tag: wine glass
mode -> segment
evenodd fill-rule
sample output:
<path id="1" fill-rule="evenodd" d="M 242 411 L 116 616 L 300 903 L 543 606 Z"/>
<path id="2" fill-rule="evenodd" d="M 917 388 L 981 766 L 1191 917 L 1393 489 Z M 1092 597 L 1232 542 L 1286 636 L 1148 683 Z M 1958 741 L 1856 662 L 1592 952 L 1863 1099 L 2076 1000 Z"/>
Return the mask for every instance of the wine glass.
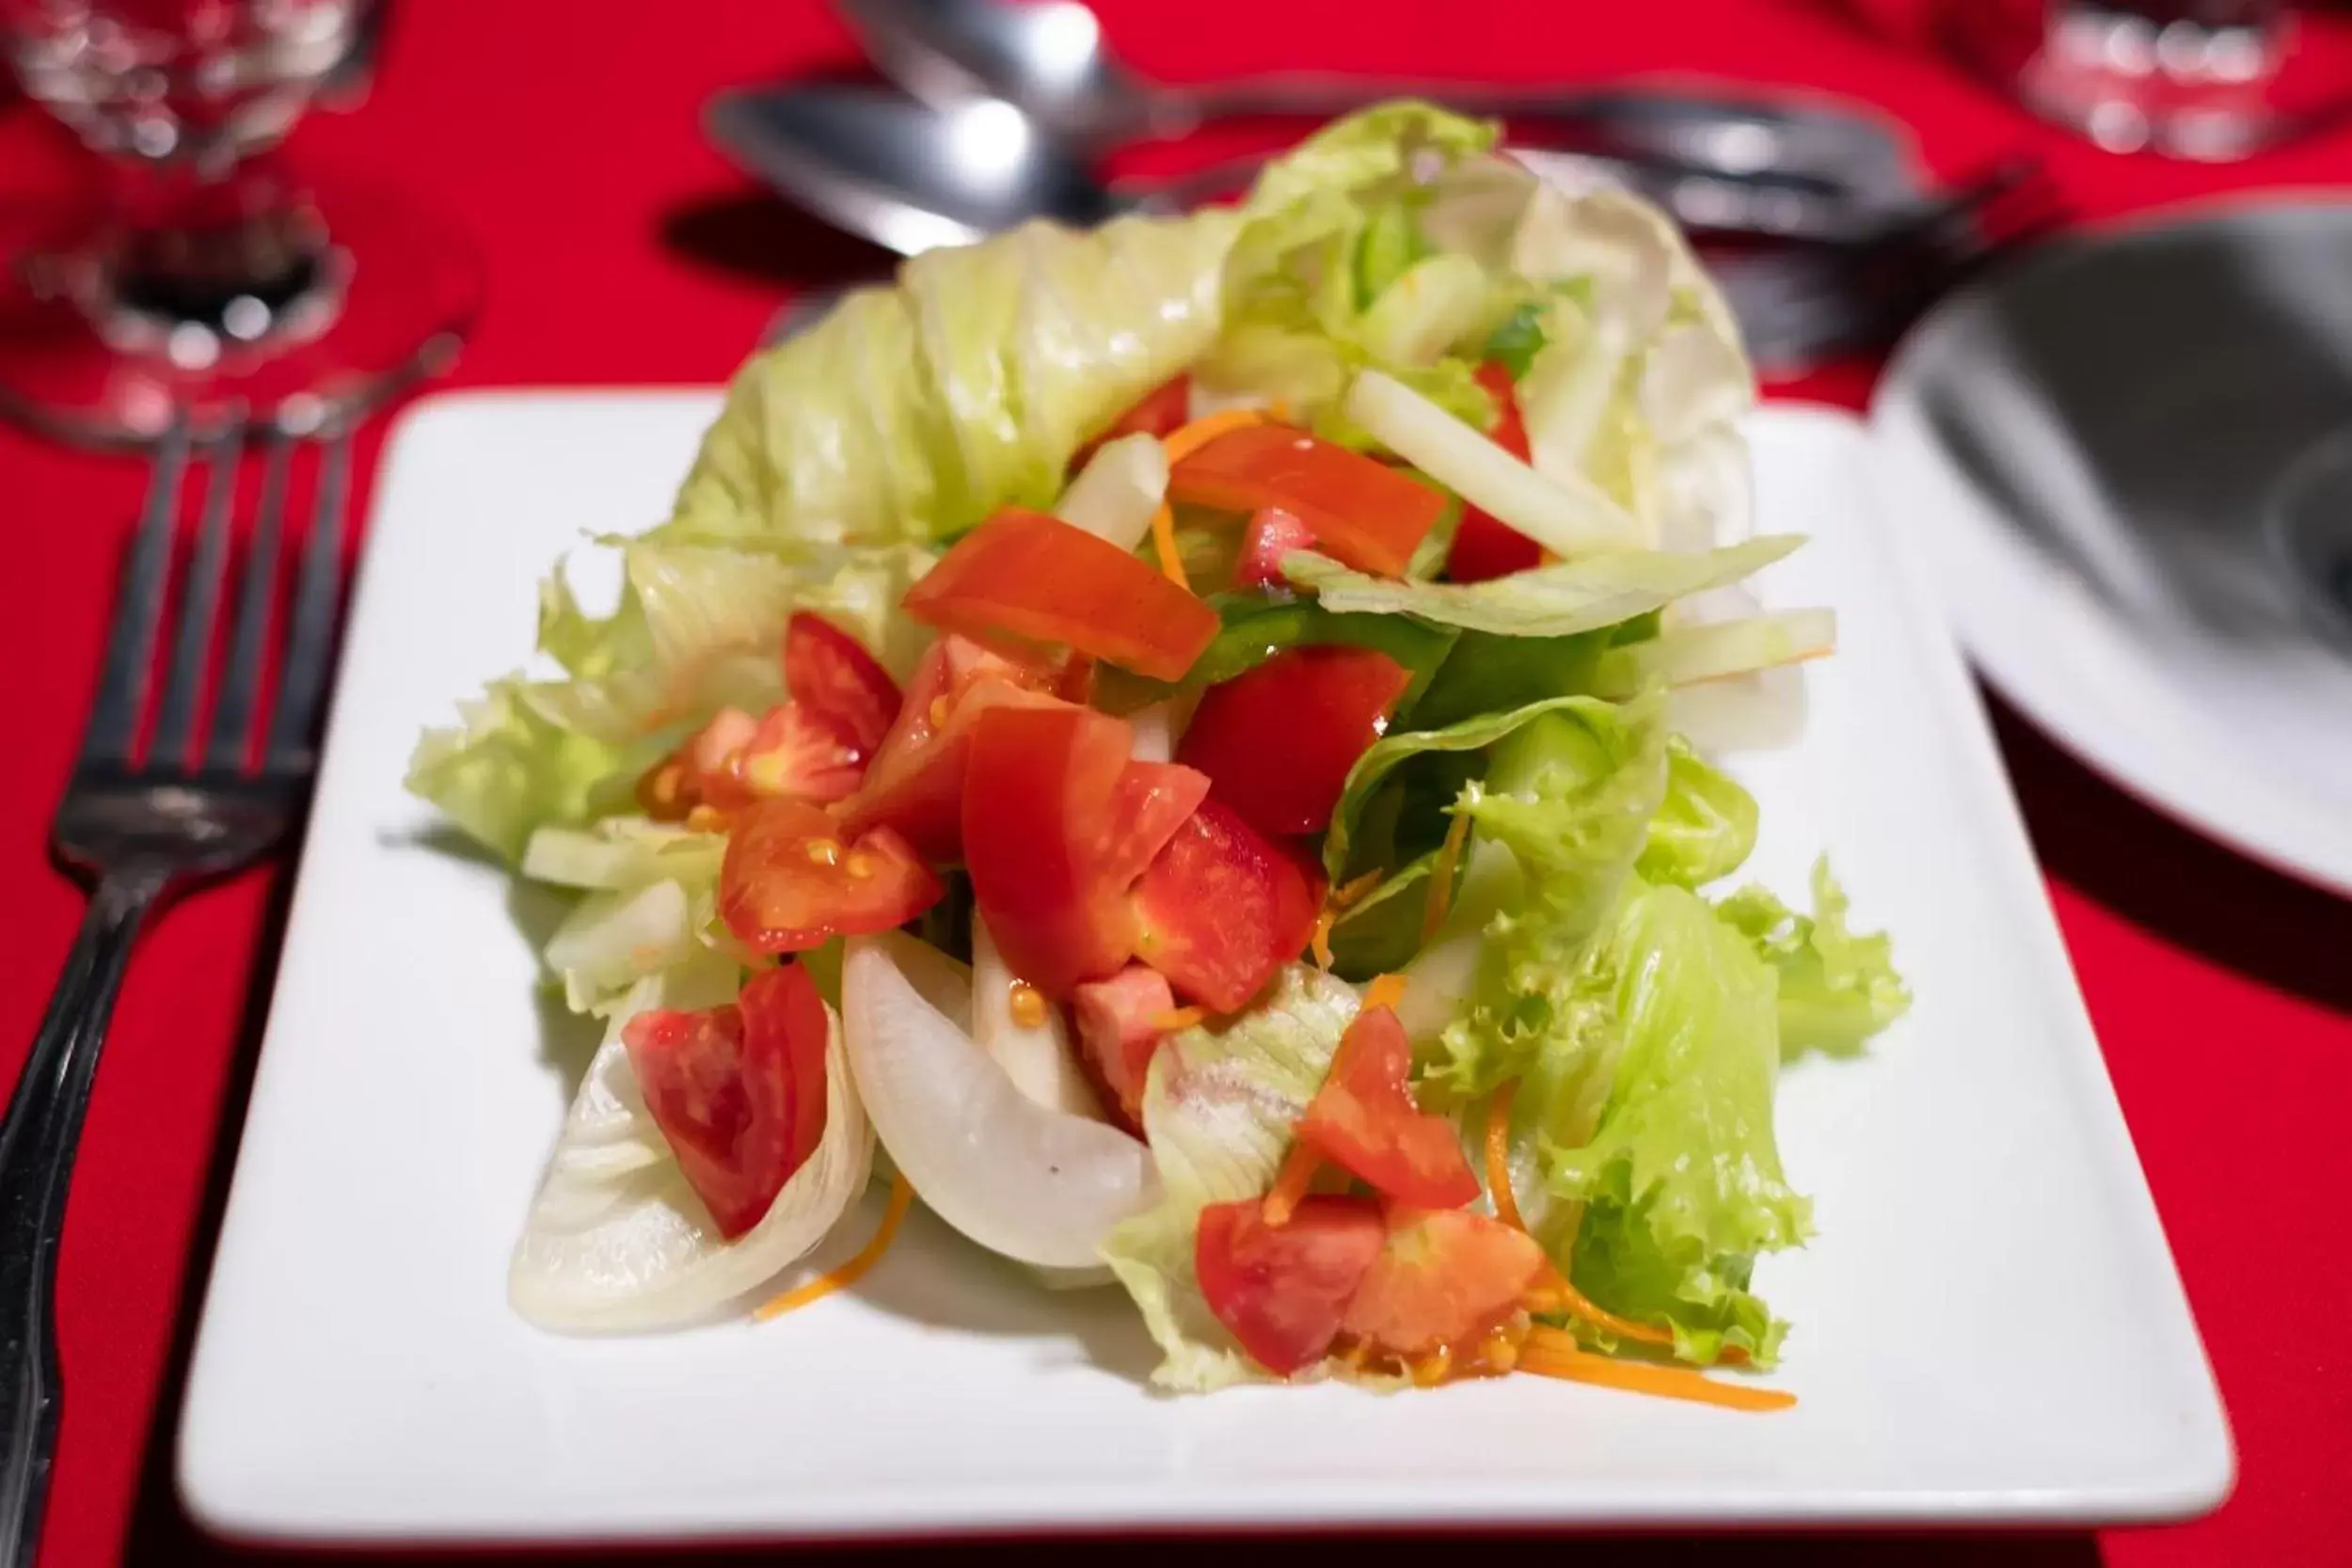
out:
<path id="1" fill-rule="evenodd" d="M 1947 0 L 1941 17 L 1945 43 L 1968 65 L 2043 117 L 2066 125 L 2113 151 L 2150 150 L 2183 158 L 2219 162 L 2243 158 L 2311 128 L 2352 98 L 2352 27 L 2342 15 L 2288 0 Z"/>
<path id="2" fill-rule="evenodd" d="M 365 80 L 387 18 L 377 0 L 0 0 L 0 46 L 29 96 L 72 129 L 87 148 L 95 173 L 79 203 L 0 230 L 0 410 L 66 438 L 96 444 L 145 443 L 179 418 L 200 429 L 262 411 L 278 423 L 319 421 L 353 415 L 451 359 L 481 295 L 477 255 L 453 221 L 413 194 L 359 179 L 301 168 L 280 142 L 314 100 Z"/>

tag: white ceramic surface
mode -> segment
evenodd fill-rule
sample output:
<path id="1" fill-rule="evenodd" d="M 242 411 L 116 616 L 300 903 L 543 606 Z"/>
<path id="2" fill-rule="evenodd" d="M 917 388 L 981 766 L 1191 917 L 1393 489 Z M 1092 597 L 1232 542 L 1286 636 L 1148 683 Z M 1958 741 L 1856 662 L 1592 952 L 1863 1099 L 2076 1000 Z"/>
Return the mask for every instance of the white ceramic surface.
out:
<path id="1" fill-rule="evenodd" d="M 920 1217 L 860 1289 L 781 1320 L 642 1339 L 565 1339 L 533 1331 L 506 1309 L 505 1259 L 564 1104 L 564 1062 L 584 1060 L 583 1033 L 534 999 L 532 939 L 552 904 L 453 852 L 399 782 L 414 735 L 527 648 L 537 577 L 569 540 L 656 521 L 716 400 L 697 393 L 447 396 L 410 412 L 387 461 L 280 975 L 191 1374 L 178 1476 L 197 1517 L 233 1536 L 342 1540 L 846 1535 L 1345 1523 L 2106 1520 L 2194 1513 L 2225 1495 L 2234 1461 L 2217 1395 L 1971 686 L 1933 609 L 1926 565 L 1870 500 L 1866 434 L 1846 416 L 1778 408 L 1755 420 L 1763 526 L 1816 537 L 1761 581 L 1769 601 L 1837 607 L 1844 651 L 1816 672 L 1807 742 L 1740 768 L 1764 805 L 1756 874 L 1795 895 L 1816 852 L 1831 849 L 1866 924 L 1891 926 L 1918 1005 L 1861 1063 L 1801 1062 L 1786 1075 L 1779 1129 L 1790 1175 L 1818 1199 L 1816 1243 L 1759 1266 L 1759 1286 L 1796 1324 L 1778 1382 L 1802 1396 L 1793 1412 L 1750 1417 L 1522 1377 L 1387 1398 L 1332 1386 L 1168 1400 L 1144 1389 L 1151 1347 L 1119 1293 L 1049 1293 Z"/>
<path id="2" fill-rule="evenodd" d="M 1901 529 L 1929 564 L 1954 631 L 1989 679 L 2051 735 L 2124 788 L 2244 854 L 2352 897 L 2352 519 L 2339 499 L 2319 506 L 2321 567 L 2301 567 L 2280 515 L 2284 481 L 2315 448 L 2352 427 L 2352 205 L 2340 191 L 2323 198 L 2242 202 L 2062 243 L 1946 302 L 1908 337 L 1880 388 L 1871 414 L 1889 525 Z"/>

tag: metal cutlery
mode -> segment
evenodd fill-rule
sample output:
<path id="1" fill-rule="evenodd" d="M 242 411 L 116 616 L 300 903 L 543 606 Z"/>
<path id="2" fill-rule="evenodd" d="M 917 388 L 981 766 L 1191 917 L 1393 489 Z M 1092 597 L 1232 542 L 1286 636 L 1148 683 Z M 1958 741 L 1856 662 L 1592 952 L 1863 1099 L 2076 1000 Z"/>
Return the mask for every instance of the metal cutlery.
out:
<path id="1" fill-rule="evenodd" d="M 851 86 L 815 84 L 723 92 L 707 104 L 704 126 L 714 143 L 743 169 L 836 225 L 904 255 L 974 240 L 1038 217 L 1086 226 L 1132 211 L 1180 211 L 1245 186 L 1263 160 L 1240 159 L 1158 182 L 1102 182 L 1087 158 L 1005 101 L 982 98 L 934 110 L 894 93 Z M 1530 159 L 1613 180 L 1655 199 L 1692 231 L 1837 240 L 1866 234 L 1918 203 L 1915 190 L 1856 187 L 1813 172 L 1774 168 L 1738 172 L 1662 152 L 1635 154 L 1515 143 Z"/>
<path id="2" fill-rule="evenodd" d="M 352 451 L 348 428 L 269 430 L 259 499 L 232 610 L 222 615 L 245 434 L 240 424 L 199 442 L 182 419 L 157 447 L 148 498 L 121 573 L 97 688 L 78 758 L 51 829 L 56 858 L 91 890 L 88 907 L 0 1128 L 0 1565 L 29 1568 L 37 1548 L 62 1400 L 54 1320 L 56 1257 L 73 1159 L 108 1022 L 134 944 L 149 917 L 175 894 L 248 865 L 283 843 L 298 823 L 314 767 L 313 737 L 331 666 L 343 582 L 341 550 Z M 284 520 L 296 454 L 317 451 L 314 496 L 284 625 L 274 625 Z M 176 613 L 168 604 L 183 478 L 208 468 Z M 223 633 L 229 640 L 207 725 L 201 721 L 214 647 Z M 278 670 L 274 700 L 262 710 L 266 678 Z M 152 702 L 154 716 L 142 747 L 140 718 Z"/>
<path id="3" fill-rule="evenodd" d="M 1429 79 L 1386 80 L 1322 72 L 1291 72 L 1182 87 L 1155 82 L 1128 68 L 1112 53 L 1091 10 L 1073 0 L 1012 5 L 1004 0 L 835 0 L 835 8 L 882 71 L 914 97 L 943 110 L 986 96 L 1011 103 L 1057 141 L 1095 152 L 1136 140 L 1180 136 L 1213 119 L 1258 116 L 1327 118 L 1395 97 L 1429 98 L 1468 113 L 1504 117 L 1527 136 L 1542 126 L 1623 158 L 1656 157 L 1731 176 L 1773 171 L 1806 175 L 1855 189 L 1899 196 L 1912 184 L 1904 148 L 1886 121 L 1862 115 L 1654 82 L 1629 88 L 1542 89 Z"/>

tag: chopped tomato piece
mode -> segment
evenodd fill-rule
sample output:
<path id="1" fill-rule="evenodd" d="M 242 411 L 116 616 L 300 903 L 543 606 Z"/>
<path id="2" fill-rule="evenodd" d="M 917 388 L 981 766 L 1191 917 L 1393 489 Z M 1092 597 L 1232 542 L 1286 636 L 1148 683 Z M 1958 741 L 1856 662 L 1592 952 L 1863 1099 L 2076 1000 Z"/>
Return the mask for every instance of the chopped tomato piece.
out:
<path id="1" fill-rule="evenodd" d="M 822 1135 L 827 1111 L 825 1064 L 829 1022 L 815 985 L 796 963 L 758 974 L 745 988 L 738 1003 L 698 1012 L 653 1011 L 635 1016 L 623 1027 L 623 1044 L 648 1110 L 723 1237 L 733 1240 L 758 1224 L 786 1182 L 810 1158 Z"/>
<path id="2" fill-rule="evenodd" d="M 1204 602 L 1130 553 L 1059 518 L 1007 507 L 956 544 L 909 592 L 903 604 L 909 614 L 930 625 L 986 641 L 1009 637 L 1029 643 L 1060 644 L 1157 679 L 1180 678 L 1218 631 L 1219 618 Z"/>
<path id="3" fill-rule="evenodd" d="M 1311 937 L 1323 893 L 1323 879 L 1286 848 L 1268 842 L 1230 808 L 1212 799 L 1203 801 L 1143 874 L 1133 899 L 1137 918 L 1135 955 L 1166 975 L 1179 990 L 1216 1012 L 1239 1011 L 1287 960 L 1297 957 Z"/>
<path id="4" fill-rule="evenodd" d="M 1394 658 L 1377 650 L 1340 644 L 1288 648 L 1244 673 L 1209 689 L 1183 735 L 1177 760 L 1210 776 L 1212 797 L 1229 804 L 1260 832 L 1276 836 L 1321 832 L 1327 826 L 1352 767 L 1382 734 L 1411 676 Z"/>
<path id="5" fill-rule="evenodd" d="M 1180 373 L 1148 393 L 1073 458 L 1072 470 L 1083 467 L 1097 448 L 1111 440 L 1137 433 L 1163 437 L 1186 422 L 1189 406 L 1189 377 Z"/>
<path id="6" fill-rule="evenodd" d="M 1130 761 L 1134 732 L 1127 722 L 1086 708 L 1057 705 L 1035 707 L 998 706 L 984 714 L 974 730 L 962 806 L 964 851 L 977 904 L 1010 970 L 1049 997 L 1063 998 L 1081 981 L 1114 974 L 1133 953 L 1137 921 L 1127 892 L 1206 794 L 1207 780 L 1190 768 Z"/>
<path id="7" fill-rule="evenodd" d="M 784 662 L 787 686 L 794 701 L 847 736 L 863 752 L 870 756 L 881 744 L 901 707 L 901 692 L 886 670 L 858 640 L 821 617 L 807 611 L 796 611 L 790 618 L 786 634 Z"/>
<path id="8" fill-rule="evenodd" d="M 1120 776 L 1110 802 L 1111 824 L 1104 853 L 1105 874 L 1122 888 L 1131 887 L 1210 793 L 1212 783 L 1200 770 L 1176 764 L 1130 761 Z"/>
<path id="9" fill-rule="evenodd" d="M 1144 964 L 1132 964 L 1108 978 L 1082 983 L 1071 994 L 1071 1015 L 1077 1033 L 1081 1058 L 1108 1103 L 1115 1106 L 1129 1131 L 1142 1132 L 1142 1101 L 1150 1063 L 1166 1033 L 1159 1021 L 1176 1007 L 1168 979 Z"/>
<path id="10" fill-rule="evenodd" d="M 1468 583 L 1492 579 L 1541 564 L 1542 549 L 1536 542 L 1468 502 L 1448 556 L 1447 574 L 1452 580 Z M 1522 460 L 1529 458 L 1530 443 L 1508 368 L 1494 361 L 1480 366 L 1475 378 L 1496 400 L 1499 420 L 1489 434 L 1498 445 Z"/>
<path id="11" fill-rule="evenodd" d="M 824 805 L 846 798 L 858 789 L 865 771 L 865 753 L 841 729 L 795 700 L 779 705 L 759 721 L 748 739 L 738 750 L 724 777 L 706 784 L 705 798 L 713 805 L 733 810 L 758 799 L 793 799 Z"/>
<path id="12" fill-rule="evenodd" d="M 1283 558 L 1295 551 L 1314 549 L 1316 539 L 1314 532 L 1295 515 L 1279 508 L 1271 506 L 1259 509 L 1252 516 L 1244 532 L 1242 547 L 1234 577 L 1235 588 L 1287 592 L 1289 584 L 1279 566 Z"/>
<path id="13" fill-rule="evenodd" d="M 1549 1265 L 1541 1246 L 1524 1232 L 1482 1214 L 1463 1210 L 1426 1211 L 1391 1204 L 1386 1240 L 1346 1308 L 1341 1328 L 1377 1349 L 1405 1357 L 1473 1345 L 1517 1312 L 1528 1289 Z"/>
<path id="14" fill-rule="evenodd" d="M 1321 1359 L 1340 1331 L 1350 1303 L 1386 1244 L 1384 1223 L 1375 1202 L 1368 1198 L 1327 1196 L 1303 1198 L 1285 1224 L 1269 1227 L 1258 1199 L 1210 1205 L 1200 1213 L 1195 1247 L 1196 1273 L 1208 1307 L 1252 1358 L 1277 1374 L 1289 1375 Z"/>
<path id="15" fill-rule="evenodd" d="M 1420 1110 L 1407 1085 L 1411 1044 L 1398 1017 L 1389 1006 L 1368 1006 L 1348 1025 L 1328 1071 L 1299 1127 L 1299 1135 L 1326 1157 L 1398 1202 L 1431 1210 L 1456 1209 L 1474 1200 L 1482 1192 L 1451 1120 Z"/>
<path id="16" fill-rule="evenodd" d="M 844 828 L 854 834 L 881 825 L 895 829 L 931 863 L 950 863 L 961 859 L 961 807 L 971 733 L 980 715 L 994 705 L 1055 705 L 1075 664 L 1028 665 L 1007 659 L 966 639 L 950 635 L 937 640 L 918 666 L 898 717 L 874 755 L 862 788 L 843 808 Z"/>
<path id="17" fill-rule="evenodd" d="M 943 884 L 898 833 L 883 826 L 852 836 L 827 812 L 800 800 L 781 800 L 755 803 L 737 817 L 731 828 L 722 865 L 717 900 L 720 914 L 738 940 L 757 952 L 783 953 L 813 948 L 834 936 L 874 933 L 894 928 L 919 915 L 945 895 Z"/>
<path id="18" fill-rule="evenodd" d="M 1387 576 L 1402 576 L 1419 545 L 1448 505 L 1440 492 L 1373 458 L 1281 424 L 1256 424 L 1226 434 L 1172 467 L 1168 493 L 1172 500 L 1244 515 L 1270 506 L 1291 514 L 1311 531 L 1323 549 L 1350 567 Z"/>

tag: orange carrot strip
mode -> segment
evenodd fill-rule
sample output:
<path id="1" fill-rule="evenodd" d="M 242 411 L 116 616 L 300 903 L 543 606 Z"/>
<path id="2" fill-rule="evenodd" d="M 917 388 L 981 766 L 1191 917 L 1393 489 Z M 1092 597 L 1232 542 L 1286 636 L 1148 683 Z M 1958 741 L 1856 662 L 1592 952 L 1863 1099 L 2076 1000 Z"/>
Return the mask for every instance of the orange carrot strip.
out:
<path id="1" fill-rule="evenodd" d="M 1676 1340 L 1670 1328 L 1626 1319 L 1592 1302 L 1561 1271 L 1553 1270 L 1532 1290 L 1526 1303 L 1531 1311 L 1561 1313 L 1634 1342 L 1672 1349 Z M 1738 1346 L 1726 1346 L 1720 1358 L 1728 1363 L 1745 1362 L 1746 1353 Z"/>
<path id="2" fill-rule="evenodd" d="M 1327 971 L 1333 967 L 1334 958 L 1330 944 L 1331 934 L 1341 911 L 1333 903 L 1327 903 L 1319 913 L 1311 936 L 1310 950 L 1318 967 Z"/>
<path id="3" fill-rule="evenodd" d="M 1268 1226 L 1278 1227 L 1287 1223 L 1307 1193 L 1323 1163 L 1320 1153 L 1303 1138 L 1295 1138 L 1263 1201 L 1263 1217 Z"/>
<path id="4" fill-rule="evenodd" d="M 1367 1010 L 1379 1007 L 1393 1008 L 1402 999 L 1406 989 L 1404 977 L 1394 974 L 1383 974 L 1369 983 L 1362 996 L 1362 1006 Z"/>
<path id="5" fill-rule="evenodd" d="M 1425 943 L 1433 939 L 1442 925 L 1450 906 L 1454 877 L 1470 828 L 1468 814 L 1456 811 L 1432 868 L 1431 887 L 1422 925 L 1422 939 Z"/>
<path id="6" fill-rule="evenodd" d="M 1343 911 L 1351 908 L 1375 889 L 1385 879 L 1387 874 L 1383 871 L 1375 869 L 1364 873 L 1335 888 L 1328 896 L 1332 907 Z"/>
<path id="7" fill-rule="evenodd" d="M 1162 573 L 1179 586 L 1190 591 L 1189 580 L 1184 571 L 1174 535 L 1172 511 L 1164 503 L 1154 512 L 1150 528 Z"/>
<path id="8" fill-rule="evenodd" d="M 1497 1091 L 1490 1102 L 1484 1138 L 1485 1159 L 1489 1195 L 1498 1218 L 1522 1232 L 1527 1228 L 1516 1203 L 1508 1162 L 1510 1117 L 1518 1085 L 1516 1079 Z"/>
<path id="9" fill-rule="evenodd" d="M 1198 1025 L 1207 1016 L 1200 1006 L 1183 1006 L 1154 1015 L 1150 1021 L 1152 1027 L 1163 1033 L 1173 1033 Z"/>
<path id="10" fill-rule="evenodd" d="M 759 1306 L 753 1314 L 755 1320 L 764 1322 L 782 1315 L 855 1283 L 876 1265 L 894 1241 L 914 1197 L 914 1189 L 902 1174 L 894 1177 L 883 1219 L 864 1249 L 841 1265 Z"/>
<path id="11" fill-rule="evenodd" d="M 1234 430 L 1269 421 L 1270 416 L 1266 411 L 1254 408 L 1232 408 L 1204 416 L 1181 426 L 1161 438 L 1167 461 L 1172 467 L 1218 437 Z"/>
<path id="12" fill-rule="evenodd" d="M 1563 1331 L 1539 1326 L 1528 1331 L 1517 1367 L 1541 1375 L 1659 1397 L 1677 1399 L 1751 1412 L 1775 1411 L 1795 1405 L 1797 1397 L 1782 1390 L 1719 1382 L 1692 1370 L 1596 1355 L 1577 1348 L 1572 1338 Z"/>

